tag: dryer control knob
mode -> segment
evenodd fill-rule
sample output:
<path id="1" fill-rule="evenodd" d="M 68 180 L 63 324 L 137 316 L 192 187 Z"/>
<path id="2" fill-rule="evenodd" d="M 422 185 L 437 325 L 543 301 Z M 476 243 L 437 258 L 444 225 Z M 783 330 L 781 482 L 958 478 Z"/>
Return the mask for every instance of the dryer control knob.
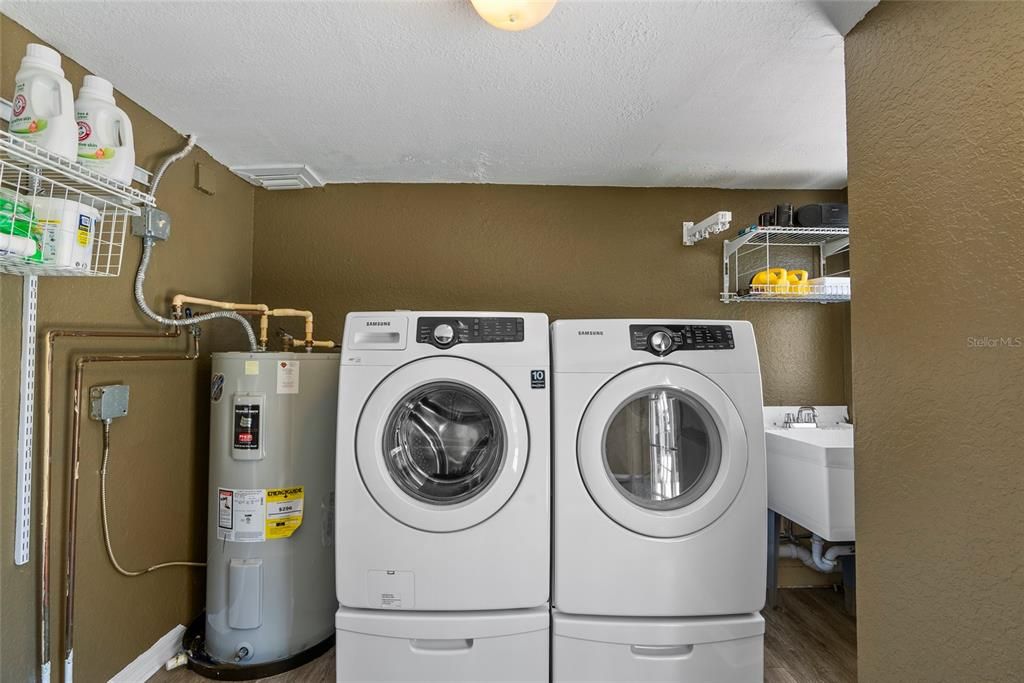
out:
<path id="1" fill-rule="evenodd" d="M 673 343 L 671 335 L 663 331 L 656 331 L 650 335 L 649 340 L 650 347 L 655 351 L 659 353 L 664 353 L 672 347 Z"/>
<path id="2" fill-rule="evenodd" d="M 454 337 L 454 330 L 452 326 L 448 324 L 440 324 L 433 329 L 433 337 L 436 342 L 440 344 L 446 345 L 451 342 Z"/>

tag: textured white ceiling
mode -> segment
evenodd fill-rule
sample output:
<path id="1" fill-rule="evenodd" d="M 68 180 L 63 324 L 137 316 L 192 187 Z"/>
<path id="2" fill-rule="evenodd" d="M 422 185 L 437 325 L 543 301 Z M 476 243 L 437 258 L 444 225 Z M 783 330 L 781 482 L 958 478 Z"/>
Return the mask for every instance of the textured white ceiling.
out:
<path id="1" fill-rule="evenodd" d="M 519 34 L 498 31 L 477 18 L 468 0 L 325 2 L 34 2 L 3 0 L 3 12 L 96 73 L 181 132 L 198 134 L 200 144 L 225 165 L 307 164 L 327 182 L 457 182 L 751 188 L 840 188 L 846 184 L 845 95 L 843 36 L 874 4 L 876 0 L 724 2 L 685 0 L 597 2 L 561 0 L 544 24 Z"/>

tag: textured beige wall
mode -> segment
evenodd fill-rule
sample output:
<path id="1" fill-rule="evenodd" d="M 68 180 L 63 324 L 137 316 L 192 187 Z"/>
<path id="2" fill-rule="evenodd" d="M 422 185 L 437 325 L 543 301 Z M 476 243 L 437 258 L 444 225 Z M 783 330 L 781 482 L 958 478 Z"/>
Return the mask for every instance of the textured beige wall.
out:
<path id="1" fill-rule="evenodd" d="M 1017 2 L 885 2 L 852 31 L 846 42 L 852 263 L 857 285 L 852 307 L 853 389 L 857 415 L 858 648 L 860 680 L 873 683 L 888 681 L 1024 681 L 1024 347 L 1024 4 Z M 978 338 L 991 338 L 993 346 L 979 345 Z"/>
<path id="2" fill-rule="evenodd" d="M 114 422 L 110 489 L 113 537 L 121 563 L 134 569 L 167 560 L 205 557 L 205 508 L 208 360 L 197 363 L 95 366 L 86 372 L 86 386 L 123 382 L 132 386 L 129 416 Z M 203 603 L 201 571 L 176 568 L 129 580 L 115 573 L 104 554 L 99 517 L 100 429 L 88 418 L 83 424 L 75 643 L 75 678 L 87 682 L 106 680 L 173 627 L 194 617 Z M 146 285 L 150 305 L 163 309 L 170 294 L 179 291 L 226 299 L 247 300 L 250 294 L 253 189 L 200 152 L 171 168 L 160 187 L 159 204 L 173 215 L 172 239 L 158 246 Z M 15 451 L 19 377 L 21 279 L 0 274 L 0 447 L 1 459 L 0 583 L 3 597 L 0 612 L 0 680 L 32 681 L 37 664 L 36 594 L 39 557 L 36 537 L 29 566 L 13 566 Z M 57 327 L 153 329 L 135 309 L 131 283 L 139 256 L 139 241 L 129 236 L 120 278 L 40 278 L 39 330 Z M 63 341 L 58 344 L 54 426 L 54 518 L 57 523 L 53 541 L 54 672 L 60 672 L 60 621 L 68 438 L 68 366 L 74 352 L 148 349 L 168 352 L 184 347 L 181 342 L 138 343 Z M 117 100 L 134 122 L 139 165 L 151 168 L 182 143 L 181 136 L 120 95 Z M 0 16 L 0 93 L 9 94 L 26 43 L 35 39 L 16 23 Z M 229 323 L 209 325 L 203 339 L 206 350 L 237 348 L 244 340 Z M 209 197 L 193 189 L 195 161 L 209 165 L 217 181 L 217 195 Z M 84 70 L 65 58 L 64 70 L 77 90 Z"/>
<path id="3" fill-rule="evenodd" d="M 780 202 L 843 201 L 843 192 L 750 191 L 473 185 L 338 185 L 300 192 L 257 191 L 253 296 L 274 303 L 303 302 L 315 311 L 319 333 L 338 340 L 347 311 L 383 309 L 530 310 L 547 312 L 551 317 L 677 317 L 750 319 L 755 326 L 761 355 L 766 403 L 845 403 L 843 324 L 848 315 L 847 305 L 721 304 L 721 236 L 692 247 L 682 247 L 680 222 L 685 218 L 698 220 L 721 208 L 733 211 L 735 229 L 755 221 L 758 213 Z"/>

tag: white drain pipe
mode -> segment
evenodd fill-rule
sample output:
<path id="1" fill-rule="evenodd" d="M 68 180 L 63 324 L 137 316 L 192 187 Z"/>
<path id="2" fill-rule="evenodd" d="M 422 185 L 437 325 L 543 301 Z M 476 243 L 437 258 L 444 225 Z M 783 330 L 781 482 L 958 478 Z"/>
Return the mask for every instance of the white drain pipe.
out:
<path id="1" fill-rule="evenodd" d="M 799 559 L 808 567 L 822 573 L 830 573 L 836 571 L 838 567 L 838 557 L 843 556 L 853 555 L 855 550 L 853 545 L 836 545 L 823 552 L 825 540 L 817 535 L 813 535 L 811 540 L 812 546 L 810 550 L 801 545 L 792 543 L 780 544 L 779 549 L 779 557 Z"/>

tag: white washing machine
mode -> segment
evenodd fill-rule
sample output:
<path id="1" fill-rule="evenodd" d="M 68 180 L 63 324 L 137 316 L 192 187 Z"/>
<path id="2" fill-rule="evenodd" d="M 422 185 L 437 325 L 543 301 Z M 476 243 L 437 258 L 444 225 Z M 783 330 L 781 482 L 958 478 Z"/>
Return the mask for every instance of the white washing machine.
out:
<path id="1" fill-rule="evenodd" d="M 547 315 L 532 313 L 385 312 L 348 314 L 345 325 L 340 375 L 336 483 L 337 594 L 343 608 L 431 611 L 504 610 L 544 606 L 548 603 L 550 579 L 550 469 L 549 332 Z"/>
<path id="2" fill-rule="evenodd" d="M 766 483 L 760 370 L 752 327 L 748 322 L 684 320 L 560 320 L 551 325 L 554 398 L 554 578 L 552 604 L 562 614 L 643 617 L 689 617 L 750 614 L 764 607 L 766 579 Z"/>

